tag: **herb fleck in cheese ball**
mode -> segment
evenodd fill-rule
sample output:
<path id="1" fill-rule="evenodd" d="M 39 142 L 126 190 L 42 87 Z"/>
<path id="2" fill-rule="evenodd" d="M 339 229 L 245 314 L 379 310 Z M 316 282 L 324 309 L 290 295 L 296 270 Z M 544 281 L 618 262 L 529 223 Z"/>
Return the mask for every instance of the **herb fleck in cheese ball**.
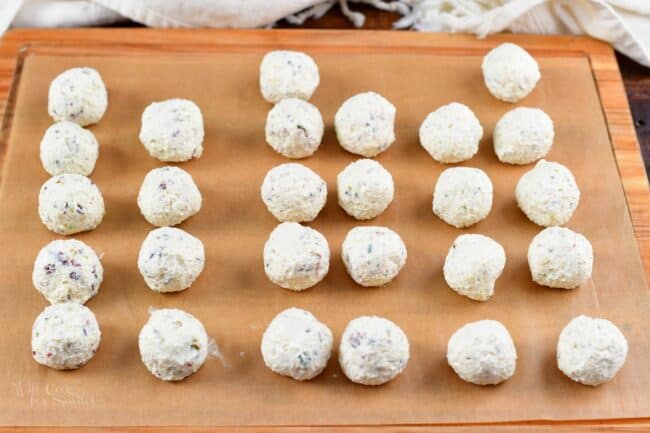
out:
<path id="1" fill-rule="evenodd" d="M 39 215 L 42 222 L 49 230 L 62 235 L 67 235 L 94 229 L 100 224 L 105 213 L 104 201 L 101 193 L 97 186 L 87 177 L 77 174 L 61 174 L 51 178 L 42 185 L 39 195 Z"/>
<path id="2" fill-rule="evenodd" d="M 203 151 L 204 127 L 202 114 L 198 106 L 191 100 L 176 98 L 150 104 L 143 112 L 142 117 L 139 138 L 151 156 L 166 162 L 181 162 L 200 157 Z"/>
<path id="3" fill-rule="evenodd" d="M 443 171 L 435 184 L 432 209 L 435 214 L 448 224 L 458 228 L 468 227 L 486 218 L 492 208 L 493 188 L 491 181 L 485 172 L 477 168 L 461 167 L 453 167 Z"/>
<path id="4" fill-rule="evenodd" d="M 428 115 L 420 126 L 419 133 L 420 143 L 433 159 L 442 163 L 456 163 L 470 159 L 478 152 L 479 142 L 483 135 L 483 129 L 477 117 L 467 106 L 454 102 L 439 108 Z"/>
<path id="5" fill-rule="evenodd" d="M 552 119 L 541 109 L 536 108 L 518 107 L 504 114 L 495 126 L 493 137 L 495 153 L 501 162 L 512 164 L 528 164 L 546 156 L 550 150 L 554 140 L 554 128 Z"/>
<path id="6" fill-rule="evenodd" d="M 313 171 L 303 165 L 295 163 L 287 163 L 275 167 L 268 172 L 264 179 L 261 189 L 261 196 L 264 203 L 271 214 L 281 222 L 306 222 L 314 220 L 326 203 L 327 197 L 327 186 L 323 179 Z"/>
<path id="7" fill-rule="evenodd" d="M 36 290 L 44 296 L 50 303 L 75 302 L 83 304 L 97 293 L 103 280 L 103 267 L 96 253 L 89 246 L 82 242 L 74 239 L 67 240 L 54 240 L 41 249 L 36 258 L 33 269 L 32 280 Z"/>
<path id="8" fill-rule="evenodd" d="M 267 116 L 265 128 L 266 142 L 278 153 L 289 158 L 304 158 L 313 154 L 319 148 L 324 132 L 324 126 L 321 114 L 317 107 L 303 100 L 296 98 L 288 98 L 280 101 L 270 110 Z"/>
<path id="9" fill-rule="evenodd" d="M 161 309 L 151 312 L 149 319 L 139 333 L 139 349 L 142 361 L 148 370 L 157 378 L 167 381 L 178 381 L 183 379 L 199 370 L 205 361 L 208 354 L 208 337 L 205 329 L 201 322 L 192 315 L 179 309 Z"/>
<path id="10" fill-rule="evenodd" d="M 525 173 L 520 179 L 517 184 L 515 193 L 518 206 L 531 221 L 540 226 L 554 226 L 566 224 L 570 219 L 579 203 L 580 197 L 580 192 L 573 175 L 569 169 L 561 164 L 544 160 L 540 160 L 533 169 Z"/>
<path id="11" fill-rule="evenodd" d="M 319 73 L 317 65 L 311 57 L 303 52 L 291 51 L 271 51 L 264 56 L 260 68 L 260 89 L 265 100 L 272 103 L 276 103 L 285 98 L 299 98 L 305 100 L 309 100 L 319 84 Z"/>
<path id="12" fill-rule="evenodd" d="M 197 238 L 178 228 L 162 227 L 151 231 L 144 240 L 139 253 L 138 268 L 149 288 L 158 292 L 175 292 L 184 290 L 191 286 L 203 270 L 205 261 L 204 244 Z"/>
<path id="13" fill-rule="evenodd" d="M 269 369 L 278 374 L 291 377 L 296 380 L 309 380 L 319 375 L 325 368 L 330 357 L 333 344 L 333 335 L 329 328 L 309 312 L 298 308 L 289 308 L 278 314 L 269 324 L 262 337 L 261 350 L 264 362 Z"/>
<path id="14" fill-rule="evenodd" d="M 447 348 L 447 362 L 461 379 L 477 385 L 496 385 L 510 378 L 515 373 L 517 354 L 513 341 L 507 329 L 500 322 L 493 320 L 482 320 L 466 324 L 455 332 L 449 340 Z"/>
<path id="15" fill-rule="evenodd" d="M 409 360 L 409 343 L 406 335 L 396 324 L 387 319 L 375 316 L 363 316 L 350 321 L 343 333 L 339 349 L 339 363 L 346 377 L 353 382 L 365 385 L 379 385 L 389 382 L 404 371 Z"/>
<path id="16" fill-rule="evenodd" d="M 68 69 L 56 77 L 51 83 L 49 88 L 48 107 L 49 114 L 56 122 L 67 120 L 84 126 L 96 123 L 102 118 L 107 108 L 108 100 L 106 88 L 99 73 L 94 69 L 86 67 Z"/>
<path id="17" fill-rule="evenodd" d="M 566 376 L 575 381 L 587 385 L 596 386 L 607 382 L 613 379 L 625 362 L 628 350 L 628 344 L 626 338 L 618 328 L 608 320 L 581 315 L 571 320 L 561 332 L 559 338 L 557 346 L 557 366 Z"/>
<path id="18" fill-rule="evenodd" d="M 101 334 L 96 318 L 92 311 L 83 305 L 72 302 L 51 305 L 45 308 L 36 319 L 32 328 L 32 354 L 37 363 L 59 370 L 69 370 L 79 368 L 93 358 L 99 346 Z"/>
<path id="19" fill-rule="evenodd" d="M 370 287 L 385 285 L 395 278 L 406 263 L 407 255 L 406 247 L 398 234 L 385 227 L 361 226 L 353 228 L 349 231 L 342 245 L 342 258 L 348 273 L 354 281 L 363 286 Z"/>
<path id="20" fill-rule="evenodd" d="M 484 81 L 490 93 L 496 98 L 508 102 L 514 103 L 526 97 L 534 88 L 541 77 L 538 65 L 534 58 L 526 51 L 517 45 L 510 43 L 504 43 L 493 49 L 483 58 L 482 68 Z"/>
<path id="21" fill-rule="evenodd" d="M 373 157 L 386 150 L 395 140 L 394 126 L 396 110 L 395 106 L 379 94 L 372 92 L 358 94 L 346 100 L 335 114 L 335 127 L 338 140 L 340 145 L 349 152 L 367 157 Z"/>
<path id="22" fill-rule="evenodd" d="M 339 205 L 351 216 L 360 220 L 368 220 L 380 215 L 392 202 L 394 195 L 394 183 L 391 174 L 379 163 L 370 159 L 361 159 L 350 164 L 337 175 L 337 192 Z"/>
<path id="23" fill-rule="evenodd" d="M 495 282 L 502 274 L 506 261 L 505 251 L 501 245 L 489 237 L 478 234 L 465 234 L 457 237 L 450 249 L 445 261 L 443 270 L 445 279 L 450 288 L 462 295 L 477 301 L 487 301 L 494 293 Z"/>
<path id="24" fill-rule="evenodd" d="M 93 133 L 72 122 L 64 121 L 51 125 L 45 133 L 40 145 L 40 159 L 45 170 L 52 176 L 66 173 L 79 174 L 87 176 L 91 174 L 97 161 L 99 148 L 98 143 Z"/>
<path id="25" fill-rule="evenodd" d="M 137 198 L 138 205 L 143 216 L 152 225 L 161 227 L 179 224 L 199 211 L 202 203 L 202 196 L 190 174 L 177 167 L 167 166 L 151 170 L 145 177 Z"/>

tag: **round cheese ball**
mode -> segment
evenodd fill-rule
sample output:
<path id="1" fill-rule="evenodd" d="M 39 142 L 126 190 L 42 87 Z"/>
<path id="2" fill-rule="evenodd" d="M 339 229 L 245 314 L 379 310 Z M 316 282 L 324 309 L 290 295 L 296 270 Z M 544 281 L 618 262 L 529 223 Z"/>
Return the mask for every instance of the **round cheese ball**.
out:
<path id="1" fill-rule="evenodd" d="M 543 110 L 536 108 L 518 107 L 504 114 L 496 124 L 493 135 L 495 153 L 501 162 L 512 164 L 528 164 L 546 156 L 550 150 L 553 143 L 554 135 L 553 121 Z"/>
<path id="2" fill-rule="evenodd" d="M 379 163 L 370 159 L 360 159 L 346 166 L 337 176 L 337 188 L 338 202 L 348 215 L 360 220 L 368 220 L 380 215 L 392 202 L 394 195 L 394 182 L 390 173 Z"/>
<path id="3" fill-rule="evenodd" d="M 538 65 L 534 58 L 520 46 L 510 43 L 503 43 L 489 52 L 483 59 L 482 70 L 485 83 L 489 91 L 494 97 L 503 101 L 514 103 L 526 97 L 534 88 L 541 77 Z"/>
<path id="4" fill-rule="evenodd" d="M 67 173 L 78 174 L 87 176 L 91 174 L 95 166 L 98 156 L 99 148 L 97 140 L 92 132 L 81 127 L 75 123 L 67 121 L 52 124 L 46 131 L 40 143 L 40 159 L 45 170 L 52 176 Z"/>
<path id="5" fill-rule="evenodd" d="M 325 205 L 327 198 L 327 186 L 324 180 L 312 170 L 300 164 L 294 163 L 287 163 L 275 167 L 268 172 L 261 187 L 261 196 L 264 203 L 271 214 L 281 222 L 306 222 L 314 220 Z"/>
<path id="6" fill-rule="evenodd" d="M 145 177 L 139 192 L 137 200 L 141 213 L 150 224 L 161 227 L 179 224 L 199 211 L 202 204 L 202 196 L 191 175 L 178 167 L 167 166 L 151 170 Z"/>
<path id="7" fill-rule="evenodd" d="M 479 142 L 483 135 L 483 129 L 478 119 L 469 107 L 459 103 L 453 102 L 439 108 L 428 115 L 420 126 L 419 135 L 421 145 L 431 156 L 435 160 L 442 163 L 456 163 L 470 159 L 478 152 Z"/>
<path id="8" fill-rule="evenodd" d="M 434 191 L 432 208 L 435 214 L 448 224 L 458 228 L 468 227 L 486 218 L 492 208 L 493 188 L 491 181 L 485 172 L 477 168 L 461 167 L 453 167 L 443 171 L 437 180 Z"/>
<path id="9" fill-rule="evenodd" d="M 569 169 L 561 164 L 544 160 L 540 160 L 533 169 L 525 173 L 520 179 L 517 184 L 515 193 L 518 206 L 531 221 L 540 226 L 554 226 L 567 224 L 579 204 L 580 192 L 573 175 Z"/>
<path id="10" fill-rule="evenodd" d="M 49 230 L 62 235 L 67 235 L 92 230 L 100 224 L 105 213 L 104 201 L 101 193 L 97 186 L 87 177 L 77 174 L 62 174 L 53 177 L 46 181 L 40 189 L 38 210 L 41 221 Z"/>
<path id="11" fill-rule="evenodd" d="M 404 243 L 397 233 L 385 227 L 367 226 L 354 227 L 349 231 L 342 245 L 342 258 L 347 271 L 353 280 L 364 287 L 373 287 L 385 285 L 395 278 L 406 263 L 407 251 Z"/>
<path id="12" fill-rule="evenodd" d="M 479 385 L 496 385 L 510 378 L 515 373 L 517 354 L 513 341 L 508 331 L 503 324 L 494 320 L 481 320 L 466 324 L 453 333 L 449 340 L 447 348 L 447 360 L 449 364 L 459 377 L 468 382 Z"/>
<path id="13" fill-rule="evenodd" d="M 329 270 L 330 254 L 329 246 L 324 236 L 317 231 L 294 222 L 286 222 L 278 225 L 271 233 L 264 247 L 263 256 L 265 273 L 271 282 L 284 288 L 296 291 L 302 291 L 315 285 L 325 277 Z"/>
<path id="14" fill-rule="evenodd" d="M 403 372 L 409 362 L 409 343 L 406 335 L 396 324 L 389 320 L 375 316 L 362 316 L 349 322 L 342 335 L 339 350 L 339 362 L 345 376 L 353 382 L 365 385 L 380 385 L 390 381 Z"/>
<path id="15" fill-rule="evenodd" d="M 203 243 L 199 239 L 180 229 L 169 227 L 162 227 L 151 231 L 144 240 L 139 253 L 138 262 L 138 267 L 148 287 L 154 291 L 161 292 L 175 292 L 184 290 L 191 286 L 201 273 L 205 263 L 205 256 Z"/>
<path id="16" fill-rule="evenodd" d="M 34 322 L 32 329 L 32 356 L 40 364 L 59 370 L 69 370 L 79 368 L 92 359 L 98 348 L 101 338 L 101 333 L 95 316 L 91 310 L 80 304 L 71 302 L 49 305 L 40 313 Z"/>
<path id="17" fill-rule="evenodd" d="M 309 312 L 298 308 L 290 308 L 280 312 L 270 323 L 262 336 L 261 350 L 264 362 L 268 368 L 279 375 L 288 376 L 296 380 L 309 380 L 319 375 L 325 368 L 330 357 L 333 344 L 333 335 L 329 328 Z"/>
<path id="18" fill-rule="evenodd" d="M 571 320 L 561 332 L 559 338 L 557 346 L 557 366 L 566 376 L 575 381 L 587 385 L 596 386 L 612 380 L 624 364 L 627 356 L 628 346 L 627 340 L 618 327 L 608 320 L 581 315 Z"/>
<path id="19" fill-rule="evenodd" d="M 149 319 L 140 331 L 139 338 L 139 349 L 142 361 L 148 370 L 156 377 L 165 381 L 178 381 L 183 379 L 199 370 L 205 361 L 208 354 L 208 337 L 205 329 L 201 322 L 192 315 L 179 309 L 159 309 L 151 312 Z"/>
<path id="20" fill-rule="evenodd" d="M 478 234 L 465 234 L 457 237 L 449 250 L 444 265 L 443 271 L 445 280 L 451 289 L 464 296 L 477 301 L 487 301 L 494 293 L 495 282 L 502 274 L 506 261 L 505 251 L 499 243 L 486 236 Z"/>
<path id="21" fill-rule="evenodd" d="M 50 303 L 75 302 L 83 304 L 91 298 L 96 295 L 103 280 L 103 268 L 99 258 L 92 248 L 80 241 L 73 239 L 52 241 L 40 250 L 35 261 L 32 276 L 34 286 Z"/>
<path id="22" fill-rule="evenodd" d="M 335 114 L 335 130 L 340 145 L 349 152 L 367 157 L 373 157 L 386 150 L 395 140 L 394 126 L 396 111 L 395 106 L 382 96 L 374 92 L 364 92 L 351 97 L 344 102 Z"/>
<path id="23" fill-rule="evenodd" d="M 297 98 L 305 100 L 309 100 L 319 84 L 319 70 L 314 60 L 308 55 L 302 52 L 280 50 L 269 52 L 264 56 L 260 66 L 260 89 L 265 100 L 272 103 L 276 103 L 285 98 Z"/>
<path id="24" fill-rule="evenodd" d="M 166 162 L 181 162 L 200 157 L 203 151 L 204 127 L 202 114 L 198 106 L 191 100 L 175 98 L 159 102 L 155 102 L 146 107 L 142 115 L 139 138 L 151 156 Z"/>
<path id="25" fill-rule="evenodd" d="M 107 108 L 108 100 L 106 87 L 100 75 L 95 69 L 87 67 L 79 67 L 66 70 L 57 76 L 51 83 L 49 87 L 48 104 L 48 113 L 56 122 L 67 120 L 83 126 L 97 123 L 103 116 Z"/>
<path id="26" fill-rule="evenodd" d="M 319 148 L 324 132 L 324 123 L 320 112 L 317 107 L 301 99 L 295 98 L 288 98 L 280 101 L 270 110 L 267 116 L 265 128 L 266 141 L 277 153 L 290 158 L 304 158 L 313 154 Z"/>

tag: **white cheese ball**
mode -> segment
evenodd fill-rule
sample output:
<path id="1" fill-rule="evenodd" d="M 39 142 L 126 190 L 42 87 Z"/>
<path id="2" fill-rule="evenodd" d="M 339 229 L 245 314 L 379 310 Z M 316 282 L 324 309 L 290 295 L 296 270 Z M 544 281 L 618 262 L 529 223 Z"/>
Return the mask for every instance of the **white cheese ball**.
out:
<path id="1" fill-rule="evenodd" d="M 428 114 L 419 129 L 419 137 L 421 145 L 431 156 L 435 160 L 442 163 L 455 163 L 471 159 L 478 151 L 479 143 L 483 135 L 483 129 L 478 119 L 469 107 L 459 103 L 454 102 L 443 106 Z"/>
<path id="2" fill-rule="evenodd" d="M 67 235 L 92 230 L 100 224 L 105 213 L 104 201 L 101 193 L 97 186 L 87 177 L 77 174 L 62 174 L 53 177 L 46 181 L 40 189 L 38 210 L 41 221 L 49 230 L 62 235 Z"/>
<path id="3" fill-rule="evenodd" d="M 178 381 L 183 379 L 199 370 L 207 358 L 208 352 L 208 336 L 202 323 L 192 315 L 179 309 L 159 309 L 151 312 L 149 319 L 140 331 L 139 338 L 139 349 L 142 361 L 148 370 L 156 377 L 165 381 Z"/>
<path id="4" fill-rule="evenodd" d="M 41 312 L 33 323 L 31 344 L 33 358 L 40 364 L 59 370 L 70 370 L 80 368 L 94 357 L 101 339 L 101 333 L 94 313 L 83 305 L 73 302 L 50 305 Z"/>
<path id="5" fill-rule="evenodd" d="M 396 324 L 389 320 L 375 316 L 362 316 L 349 322 L 342 335 L 339 350 L 339 362 L 345 376 L 353 382 L 365 385 L 380 385 L 390 381 L 403 372 L 409 362 L 409 343 L 406 335 Z"/>
<path id="6" fill-rule="evenodd" d="M 596 386 L 612 380 L 624 364 L 627 356 L 628 346 L 627 340 L 618 327 L 608 320 L 581 315 L 571 320 L 561 332 L 559 338 L 557 346 L 557 366 L 566 376 L 575 381 L 587 385 Z"/>
<path id="7" fill-rule="evenodd" d="M 386 150 L 395 140 L 394 126 L 396 111 L 395 106 L 382 96 L 374 92 L 364 92 L 351 97 L 344 102 L 335 114 L 335 130 L 340 145 L 349 152 L 367 157 L 373 157 Z"/>
<path id="8" fill-rule="evenodd" d="M 528 164 L 546 156 L 552 147 L 554 136 L 554 130 L 553 121 L 543 110 L 536 108 L 518 107 L 504 114 L 496 124 L 493 135 L 494 149 L 498 159 L 502 162 L 512 164 Z"/>
<path id="9" fill-rule="evenodd" d="M 515 193 L 518 206 L 531 221 L 538 225 L 547 227 L 567 224 L 579 204 L 580 192 L 573 175 L 569 169 L 561 164 L 544 160 L 540 160 L 533 169 L 525 173 L 520 179 L 517 184 Z"/>
<path id="10" fill-rule="evenodd" d="M 296 291 L 302 291 L 315 285 L 323 279 L 329 271 L 330 251 L 328 243 L 325 237 L 317 231 L 294 222 L 286 222 L 278 225 L 271 233 L 264 247 L 263 256 L 265 273 L 271 282 L 284 288 Z"/>
<path id="11" fill-rule="evenodd" d="M 384 212 L 394 198 L 394 182 L 390 173 L 379 162 L 369 159 L 362 159 L 351 163 L 340 172 L 337 177 L 337 188 L 338 202 L 348 215 L 360 220 L 366 220 L 374 218 Z"/>
<path id="12" fill-rule="evenodd" d="M 48 106 L 48 113 L 57 122 L 66 120 L 84 126 L 96 123 L 102 118 L 107 108 L 108 98 L 106 87 L 100 75 L 95 69 L 87 67 L 79 67 L 67 70 L 58 75 L 51 83 L 49 87 Z"/>
<path id="13" fill-rule="evenodd" d="M 320 79 L 318 67 L 312 57 L 302 52 L 280 50 L 269 52 L 264 56 L 260 66 L 260 89 L 265 100 L 272 103 L 276 103 L 285 98 L 297 98 L 305 100 L 309 100 L 319 84 Z"/>
<path id="14" fill-rule="evenodd" d="M 493 198 L 493 187 L 491 181 L 485 172 L 477 168 L 461 167 L 453 167 L 443 171 L 436 182 L 433 197 L 432 209 L 435 214 L 448 224 L 458 228 L 468 227 L 486 218 L 491 210 Z"/>
<path id="15" fill-rule="evenodd" d="M 151 231 L 147 236 L 141 246 L 138 259 L 138 267 L 148 287 L 157 292 L 175 292 L 184 290 L 191 286 L 201 273 L 205 263 L 205 255 L 203 243 L 199 239 L 180 229 L 171 227 L 162 227 Z"/>
<path id="16" fill-rule="evenodd" d="M 281 222 L 306 222 L 314 220 L 325 205 L 327 198 L 327 187 L 325 181 L 314 171 L 303 165 L 295 163 L 287 163 L 272 168 L 265 177 L 261 189 L 261 196 L 264 203 L 271 214 Z"/>
<path id="17" fill-rule="evenodd" d="M 265 126 L 265 134 L 266 142 L 278 153 L 289 158 L 304 158 L 313 154 L 319 148 L 324 132 L 324 123 L 320 112 L 317 107 L 301 99 L 295 98 L 287 98 L 277 103 L 268 113 Z"/>
<path id="18" fill-rule="evenodd" d="M 461 295 L 477 301 L 487 301 L 494 293 L 495 282 L 502 274 L 506 261 L 505 251 L 499 243 L 486 236 L 478 234 L 465 234 L 457 237 L 448 252 L 443 269 L 444 277 L 449 287 Z"/>
<path id="19" fill-rule="evenodd" d="M 485 84 L 490 92 L 494 97 L 503 101 L 514 103 L 526 97 L 534 88 L 541 77 L 539 67 L 536 61 L 529 53 L 519 46 L 511 43 L 503 43 L 489 52 L 484 58 L 482 64 L 482 70 Z"/>
<path id="20" fill-rule="evenodd" d="M 468 382 L 479 385 L 496 385 L 512 377 L 516 368 L 517 353 L 512 338 L 504 325 L 494 320 L 482 320 L 466 324 L 453 333 L 448 342 L 447 351 L 447 360 L 449 364 L 459 377 Z"/>
<path id="21" fill-rule="evenodd" d="M 92 248 L 80 241 L 73 239 L 52 241 L 40 250 L 35 260 L 32 276 L 34 286 L 50 303 L 75 302 L 83 304 L 97 293 L 103 280 L 103 268 L 99 258 Z"/>
<path id="22" fill-rule="evenodd" d="M 94 134 L 75 123 L 67 121 L 52 124 L 46 131 L 40 143 L 40 159 L 45 170 L 52 176 L 66 173 L 79 174 L 87 176 L 91 174 L 98 158 L 99 146 Z"/>
<path id="23" fill-rule="evenodd" d="M 138 195 L 137 202 L 143 216 L 152 225 L 161 227 L 179 224 L 199 211 L 202 204 L 202 196 L 191 175 L 178 167 L 167 166 L 151 170 L 145 177 Z"/>
<path id="24" fill-rule="evenodd" d="M 268 368 L 279 375 L 288 376 L 296 380 L 309 380 L 319 375 L 325 368 L 330 357 L 333 344 L 333 336 L 330 329 L 309 312 L 298 308 L 290 308 L 280 312 L 270 323 L 262 336 L 261 350 L 264 362 Z"/>
<path id="25" fill-rule="evenodd" d="M 405 265 L 407 257 L 407 251 L 404 243 L 397 233 L 385 227 L 369 226 L 354 227 L 349 231 L 342 245 L 342 258 L 347 271 L 353 280 L 364 287 L 373 287 L 385 285 L 394 279 Z"/>
<path id="26" fill-rule="evenodd" d="M 139 138 L 151 156 L 166 162 L 181 162 L 200 157 L 203 151 L 204 125 L 201 111 L 197 105 L 191 100 L 175 98 L 159 102 L 155 102 L 146 107 L 142 115 Z"/>

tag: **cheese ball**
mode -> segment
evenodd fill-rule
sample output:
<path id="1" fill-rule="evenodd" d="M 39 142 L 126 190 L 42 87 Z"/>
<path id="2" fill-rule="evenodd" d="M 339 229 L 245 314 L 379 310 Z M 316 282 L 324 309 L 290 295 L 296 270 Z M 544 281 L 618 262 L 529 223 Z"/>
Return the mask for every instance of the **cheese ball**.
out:
<path id="1" fill-rule="evenodd" d="M 46 131 L 40 143 L 40 158 L 44 169 L 52 176 L 65 173 L 78 174 L 86 176 L 91 174 L 98 158 L 99 146 L 94 134 L 75 123 L 67 121 L 52 124 Z"/>
<path id="2" fill-rule="evenodd" d="M 329 328 L 309 312 L 298 308 L 290 308 L 281 312 L 270 322 L 263 335 L 261 345 L 261 350 L 264 362 L 270 370 L 280 375 L 287 376 L 300 381 L 309 380 L 319 375 L 325 368 L 330 357 L 333 344 L 333 335 Z"/>
<path id="3" fill-rule="evenodd" d="M 443 268 L 444 278 L 450 288 L 459 294 L 477 301 L 487 301 L 494 293 L 495 282 L 502 274 L 506 261 L 505 251 L 499 243 L 486 236 L 478 234 L 465 234 L 457 237 L 448 252 Z"/>
<path id="4" fill-rule="evenodd" d="M 302 52 L 279 50 L 269 52 L 264 56 L 260 66 L 260 89 L 265 100 L 272 103 L 276 103 L 283 99 L 290 98 L 297 98 L 305 100 L 309 100 L 319 84 L 319 70 L 314 60 L 308 55 Z"/>
<path id="5" fill-rule="evenodd" d="M 443 171 L 437 180 L 434 191 L 432 208 L 434 213 L 448 224 L 458 228 L 468 227 L 486 218 L 491 210 L 493 198 L 493 187 L 491 181 L 485 172 L 477 168 L 461 167 L 453 167 Z"/>
<path id="6" fill-rule="evenodd" d="M 138 267 L 147 285 L 151 290 L 164 293 L 181 291 L 189 288 L 202 272 L 205 262 L 205 255 L 203 243 L 199 239 L 180 229 L 171 227 L 162 227 L 151 231 L 147 236 L 141 246 L 138 259 Z"/>
<path id="7" fill-rule="evenodd" d="M 97 186 L 87 177 L 77 174 L 63 174 L 52 177 L 44 183 L 40 190 L 38 211 L 41 220 L 48 229 L 58 234 L 67 235 L 92 230 L 100 224 L 105 213 L 104 201 L 101 193 Z"/>
<path id="8" fill-rule="evenodd" d="M 91 310 L 81 304 L 72 302 L 49 305 L 41 312 L 33 323 L 31 344 L 33 358 L 40 364 L 59 370 L 70 370 L 80 368 L 94 357 L 101 339 L 101 333 L 95 316 Z"/>
<path id="9" fill-rule="evenodd" d="M 419 129 L 419 137 L 421 145 L 431 156 L 435 160 L 442 163 L 456 163 L 470 159 L 478 152 L 479 143 L 483 135 L 483 129 L 478 119 L 470 108 L 462 104 L 454 102 L 443 106 L 428 114 Z"/>
<path id="10" fill-rule="evenodd" d="M 449 340 L 447 348 L 447 360 L 449 364 L 459 377 L 465 381 L 478 385 L 496 385 L 512 377 L 516 368 L 517 353 L 512 339 L 508 331 L 503 324 L 494 320 L 481 320 L 466 324 L 453 333 Z"/>
<path id="11" fill-rule="evenodd" d="M 409 362 L 409 343 L 406 335 L 396 324 L 389 320 L 375 316 L 363 316 L 350 321 L 342 335 L 339 350 L 339 362 L 345 376 L 353 382 L 365 385 L 380 385 L 390 381 L 403 372 Z"/>
<path id="12" fill-rule="evenodd" d="M 360 159 L 346 166 L 337 176 L 337 190 L 338 202 L 347 214 L 359 220 L 366 220 L 371 219 L 383 213 L 393 200 L 394 194 L 394 182 L 390 173 L 379 163 L 370 159 Z"/>
<path id="13" fill-rule="evenodd" d="M 165 162 L 181 162 L 200 157 L 203 151 L 204 127 L 202 114 L 198 106 L 191 100 L 175 98 L 159 102 L 155 102 L 146 107 L 142 115 L 139 139 L 151 156 Z"/>
<path id="14" fill-rule="evenodd" d="M 103 279 L 103 268 L 99 258 L 92 248 L 80 241 L 73 239 L 52 241 L 40 250 L 35 260 L 32 276 L 34 286 L 50 303 L 75 302 L 83 304 L 97 294 Z"/>
<path id="15" fill-rule="evenodd" d="M 347 271 L 351 278 L 360 285 L 366 287 L 373 287 L 385 285 L 394 279 L 405 265 L 407 257 L 407 251 L 404 243 L 397 233 L 385 227 L 367 226 L 354 227 L 349 231 L 342 245 L 342 258 Z"/>
<path id="16" fill-rule="evenodd" d="M 281 222 L 306 222 L 314 220 L 325 205 L 327 198 L 327 187 L 325 181 L 317 174 L 306 166 L 295 163 L 287 163 L 272 168 L 265 177 L 261 189 L 261 196 L 264 203 L 271 214 Z"/>
<path id="17" fill-rule="evenodd" d="M 521 165 L 531 163 L 546 156 L 552 147 L 554 136 L 554 130 L 553 121 L 543 110 L 536 108 L 518 107 L 504 114 L 496 124 L 493 135 L 494 149 L 499 160 L 505 163 Z"/>
<path id="18" fill-rule="evenodd" d="M 151 170 L 145 177 L 139 192 L 137 200 L 141 213 L 148 222 L 155 226 L 171 226 L 179 224 L 199 211 L 202 204 L 202 196 L 191 175 L 178 167 L 168 166 Z"/>
<path id="19" fill-rule="evenodd" d="M 367 157 L 373 157 L 386 150 L 395 140 L 394 126 L 396 111 L 395 106 L 379 94 L 372 92 L 365 92 L 351 97 L 344 102 L 335 114 L 335 127 L 337 138 L 341 147 L 351 153 Z"/>
<path id="20" fill-rule="evenodd" d="M 625 362 L 628 350 L 627 340 L 618 327 L 608 320 L 581 315 L 571 320 L 561 332 L 559 338 L 557 346 L 557 366 L 566 376 L 575 381 L 587 385 L 596 386 L 607 382 L 613 379 Z"/>
<path id="21" fill-rule="evenodd" d="M 294 222 L 286 222 L 278 225 L 271 233 L 264 247 L 263 256 L 265 273 L 271 282 L 279 286 L 290 290 L 301 291 L 309 288 L 315 285 L 325 277 L 329 270 L 330 254 L 329 246 L 324 236 L 317 231 Z"/>
<path id="22" fill-rule="evenodd" d="M 569 169 L 561 164 L 544 160 L 540 160 L 533 169 L 525 173 L 520 179 L 517 184 L 515 193 L 518 206 L 531 221 L 538 225 L 545 227 L 563 225 L 569 221 L 579 203 L 580 197 L 580 192 L 573 175 Z"/>
<path id="23" fill-rule="evenodd" d="M 304 158 L 313 154 L 319 148 L 324 132 L 324 123 L 320 112 L 317 107 L 301 99 L 295 98 L 287 98 L 277 103 L 268 113 L 265 126 L 265 134 L 266 142 L 278 153 L 289 158 Z"/>
<path id="24" fill-rule="evenodd" d="M 511 43 L 503 43 L 489 52 L 484 58 L 482 64 L 482 70 L 485 84 L 492 95 L 502 101 L 514 103 L 526 97 L 534 88 L 541 77 L 539 67 L 536 61 L 529 53 L 519 46 Z"/>
<path id="25" fill-rule="evenodd" d="M 95 69 L 87 67 L 79 67 L 66 70 L 53 79 L 49 87 L 48 104 L 48 114 L 57 122 L 66 120 L 84 126 L 96 123 L 102 118 L 107 108 L 108 98 L 106 87 L 100 75 Z"/>

